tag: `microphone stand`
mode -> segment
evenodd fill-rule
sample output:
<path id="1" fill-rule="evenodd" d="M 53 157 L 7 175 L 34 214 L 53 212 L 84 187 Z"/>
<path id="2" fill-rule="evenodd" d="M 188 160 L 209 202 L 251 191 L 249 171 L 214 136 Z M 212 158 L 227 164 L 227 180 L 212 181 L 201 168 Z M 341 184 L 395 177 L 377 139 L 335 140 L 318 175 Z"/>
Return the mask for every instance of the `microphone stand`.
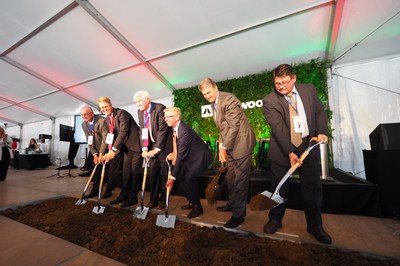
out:
<path id="1" fill-rule="evenodd" d="M 57 176 L 57 178 L 64 177 L 60 175 L 61 162 L 61 158 L 59 157 L 58 157 L 55 159 L 59 161 L 59 162 L 57 174 L 53 174 L 45 178 L 51 178 L 49 177 Z"/>

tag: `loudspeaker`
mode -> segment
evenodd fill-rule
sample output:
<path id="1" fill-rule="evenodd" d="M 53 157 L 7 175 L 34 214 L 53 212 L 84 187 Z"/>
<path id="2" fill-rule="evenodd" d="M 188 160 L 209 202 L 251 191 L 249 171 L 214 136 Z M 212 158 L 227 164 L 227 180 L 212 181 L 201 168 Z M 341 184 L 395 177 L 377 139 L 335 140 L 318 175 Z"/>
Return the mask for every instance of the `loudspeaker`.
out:
<path id="1" fill-rule="evenodd" d="M 400 150 L 400 123 L 390 123 L 386 124 L 380 124 L 371 132 L 369 136 L 371 148 L 371 150 Z"/>

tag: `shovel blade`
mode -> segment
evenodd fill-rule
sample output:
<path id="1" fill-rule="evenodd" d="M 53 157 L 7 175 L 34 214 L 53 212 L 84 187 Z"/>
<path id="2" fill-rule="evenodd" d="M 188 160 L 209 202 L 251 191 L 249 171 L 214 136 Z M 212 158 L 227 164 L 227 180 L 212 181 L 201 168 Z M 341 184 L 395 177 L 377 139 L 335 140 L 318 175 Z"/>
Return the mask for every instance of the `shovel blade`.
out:
<path id="1" fill-rule="evenodd" d="M 176 216 L 174 215 L 168 215 L 168 217 L 165 216 L 167 215 L 158 215 L 157 217 L 156 224 L 157 226 L 165 228 L 174 228 L 176 219 Z"/>
<path id="2" fill-rule="evenodd" d="M 278 203 L 272 199 L 271 198 L 270 196 L 264 195 L 268 193 L 264 193 L 267 191 L 264 191 L 264 192 L 255 196 L 251 198 L 249 205 L 251 210 L 259 211 L 268 210 L 276 206 Z"/>
<path id="3" fill-rule="evenodd" d="M 80 199 L 74 204 L 77 205 L 83 205 L 87 203 L 88 202 L 84 199 Z"/>
<path id="4" fill-rule="evenodd" d="M 133 217 L 134 218 L 140 219 L 144 220 L 146 218 L 149 208 L 145 207 L 138 206 L 134 212 Z"/>
<path id="5" fill-rule="evenodd" d="M 106 206 L 95 206 L 92 211 L 92 212 L 96 214 L 100 214 L 104 213 L 105 207 Z"/>

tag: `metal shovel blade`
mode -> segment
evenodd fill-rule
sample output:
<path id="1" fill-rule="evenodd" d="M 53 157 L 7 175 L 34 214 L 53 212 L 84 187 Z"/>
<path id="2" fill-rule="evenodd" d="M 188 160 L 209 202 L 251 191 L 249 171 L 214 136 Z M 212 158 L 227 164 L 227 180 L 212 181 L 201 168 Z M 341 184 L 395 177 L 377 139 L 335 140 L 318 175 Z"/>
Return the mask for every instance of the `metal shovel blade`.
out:
<path id="1" fill-rule="evenodd" d="M 176 216 L 174 215 L 158 215 L 157 217 L 156 224 L 157 226 L 165 228 L 174 228 L 176 219 Z"/>
<path id="2" fill-rule="evenodd" d="M 87 203 L 88 202 L 84 199 L 80 199 L 74 204 L 77 205 L 83 205 Z"/>
<path id="3" fill-rule="evenodd" d="M 106 206 L 95 206 L 92 211 L 92 212 L 96 214 L 100 214 L 104 213 L 105 207 Z"/>
<path id="4" fill-rule="evenodd" d="M 138 206 L 134 212 L 133 217 L 134 218 L 136 218 L 144 220 L 146 218 L 149 208 L 145 207 Z"/>

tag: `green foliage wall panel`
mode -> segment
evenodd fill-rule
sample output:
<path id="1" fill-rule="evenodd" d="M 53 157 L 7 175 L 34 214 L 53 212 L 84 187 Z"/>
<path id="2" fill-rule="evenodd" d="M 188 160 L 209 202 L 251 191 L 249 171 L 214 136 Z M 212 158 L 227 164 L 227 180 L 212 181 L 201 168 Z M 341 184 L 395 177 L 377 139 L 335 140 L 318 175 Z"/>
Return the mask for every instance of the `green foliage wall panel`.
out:
<path id="1" fill-rule="evenodd" d="M 182 120 L 189 125 L 201 136 L 203 140 L 210 141 L 212 148 L 215 149 L 215 142 L 218 138 L 218 131 L 215 125 L 212 117 L 206 118 L 201 118 L 201 106 L 209 104 L 198 90 L 197 86 L 174 91 L 174 105 L 182 109 Z M 272 70 L 264 72 L 234 79 L 218 82 L 217 83 L 219 90 L 233 93 L 243 103 L 260 100 L 268 94 L 274 91 L 274 87 L 272 75 Z M 323 103 L 327 106 L 327 62 L 314 59 L 309 62 L 296 65 L 293 66 L 297 79 L 297 83 L 310 83 L 314 84 Z M 270 137 L 270 128 L 265 119 L 262 107 L 246 108 L 245 113 L 251 124 L 258 140 Z M 253 154 L 254 160 L 258 150 L 258 144 Z"/>

